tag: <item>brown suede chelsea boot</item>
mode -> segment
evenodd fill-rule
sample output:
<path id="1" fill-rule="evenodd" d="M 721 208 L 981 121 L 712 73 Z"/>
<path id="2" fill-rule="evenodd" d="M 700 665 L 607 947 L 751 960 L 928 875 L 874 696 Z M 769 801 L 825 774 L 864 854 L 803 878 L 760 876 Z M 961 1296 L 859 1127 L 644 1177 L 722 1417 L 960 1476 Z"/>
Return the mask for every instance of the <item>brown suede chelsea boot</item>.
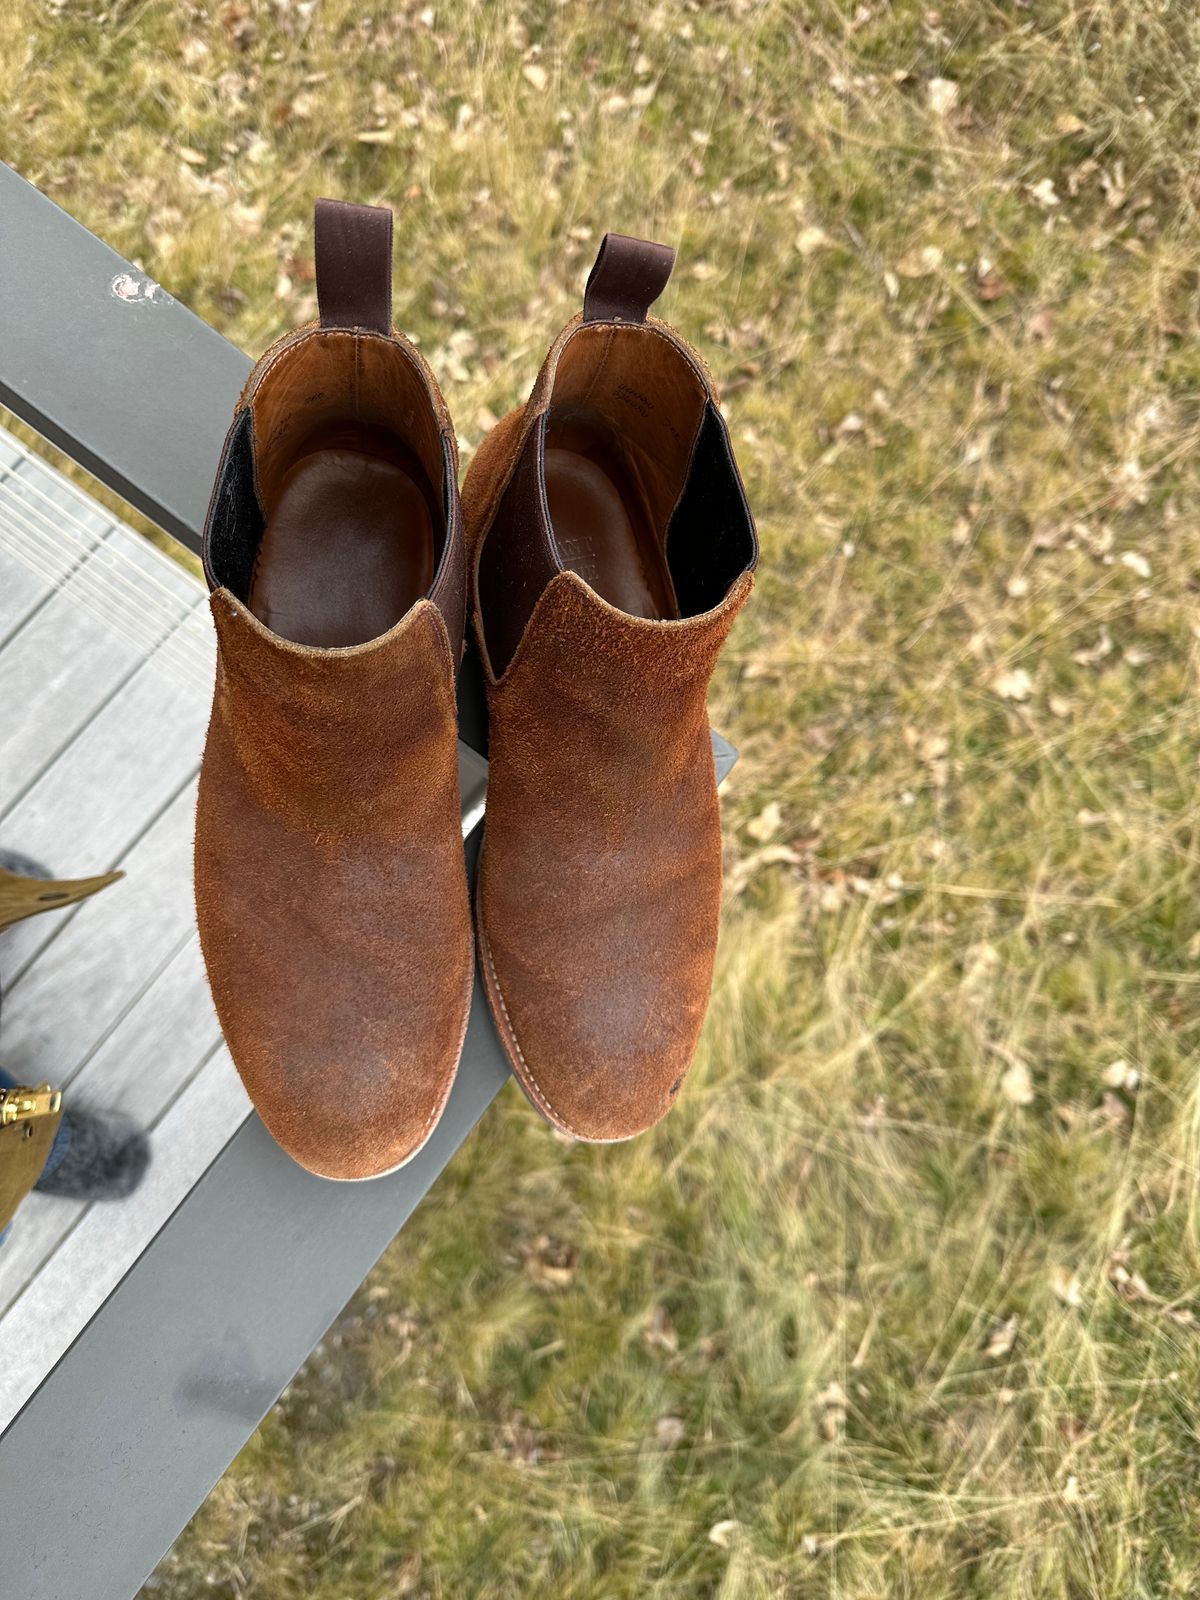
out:
<path id="1" fill-rule="evenodd" d="M 204 558 L 219 646 L 215 698 L 199 783 L 194 881 L 201 942 L 219 1018 L 245 1087 L 275 1140 L 300 1164 L 325 1177 L 362 1180 L 404 1164 L 427 1140 L 451 1090 L 467 1022 L 473 968 L 468 894 L 460 828 L 455 692 L 465 616 L 465 569 L 455 439 L 439 388 L 419 352 L 391 327 L 391 211 L 319 200 L 315 236 L 319 321 L 280 339 L 257 363 L 240 398 L 225 446 L 206 523 Z"/>
<path id="2" fill-rule="evenodd" d="M 655 1123 L 673 1104 L 693 1057 L 711 986 L 721 893 L 722 851 L 706 692 L 718 653 L 752 586 L 757 539 L 711 378 L 699 357 L 672 328 L 646 314 L 668 279 L 675 253 L 663 246 L 610 233 L 588 280 L 583 311 L 555 339 L 527 404 L 498 423 L 471 463 L 463 493 L 476 628 L 489 704 L 489 795 L 475 907 L 480 964 L 494 1017 L 515 1074 L 541 1112 L 570 1135 L 595 1142 L 626 1139 Z"/>

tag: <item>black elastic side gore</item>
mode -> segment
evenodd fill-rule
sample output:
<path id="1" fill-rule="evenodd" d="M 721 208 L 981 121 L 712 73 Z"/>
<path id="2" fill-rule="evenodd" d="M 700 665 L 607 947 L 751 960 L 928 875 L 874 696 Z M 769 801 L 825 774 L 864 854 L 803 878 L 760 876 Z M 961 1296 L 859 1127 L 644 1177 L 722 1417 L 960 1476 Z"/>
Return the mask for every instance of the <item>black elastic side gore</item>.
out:
<path id="1" fill-rule="evenodd" d="M 441 611 L 446 624 L 456 668 L 460 663 L 466 616 L 464 585 L 461 579 L 464 558 L 461 504 L 458 488 L 453 449 L 449 436 L 444 433 L 439 436 L 443 455 L 442 514 L 435 545 L 434 576 L 427 597 Z"/>
<path id="2" fill-rule="evenodd" d="M 253 445 L 253 420 L 248 406 L 240 412 L 227 437 L 206 522 L 204 542 L 204 568 L 211 588 L 225 587 L 243 602 L 247 602 L 255 561 L 266 523 L 256 492 Z"/>
<path id="3" fill-rule="evenodd" d="M 459 505 L 458 481 L 451 441 L 447 434 L 441 433 L 439 437 L 442 453 L 443 466 L 442 485 L 442 523 L 437 535 L 438 541 L 434 559 L 435 583 L 444 563 L 446 552 L 451 542 L 456 511 Z"/>
<path id="4" fill-rule="evenodd" d="M 431 599 L 435 599 L 441 585 L 452 576 L 450 553 L 461 518 L 461 511 L 453 452 L 449 437 L 443 433 L 438 436 L 443 460 L 440 502 L 441 515 L 434 531 L 434 576 L 428 593 Z M 434 505 L 430 502 L 431 512 Z"/>
<path id="5" fill-rule="evenodd" d="M 682 618 L 697 615 L 719 605 L 736 579 L 757 563 L 758 545 L 754 525 L 734 458 L 725 422 L 710 400 L 695 440 L 685 485 L 670 519 L 666 541 L 666 555 Z"/>

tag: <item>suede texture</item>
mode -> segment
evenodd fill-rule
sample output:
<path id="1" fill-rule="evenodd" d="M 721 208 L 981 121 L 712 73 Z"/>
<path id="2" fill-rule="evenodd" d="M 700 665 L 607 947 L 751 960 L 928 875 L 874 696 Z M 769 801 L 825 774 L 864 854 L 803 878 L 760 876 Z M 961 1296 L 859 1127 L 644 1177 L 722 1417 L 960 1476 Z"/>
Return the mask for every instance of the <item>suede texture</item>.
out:
<path id="1" fill-rule="evenodd" d="M 202 947 L 220 1024 L 247 1091 L 275 1140 L 300 1164 L 323 1177 L 356 1181 L 392 1170 L 413 1156 L 432 1132 L 452 1086 L 467 1025 L 473 979 L 473 936 L 461 830 L 455 683 L 466 613 L 465 565 L 454 434 L 439 388 L 419 352 L 397 333 L 306 326 L 276 342 L 255 365 L 238 404 L 209 506 L 204 555 L 219 648 L 214 702 L 200 776 L 195 835 L 195 897 Z M 342 423 L 390 429 L 418 457 L 443 501 L 437 567 L 429 591 L 378 637 L 345 646 L 300 645 L 273 632 L 253 613 L 255 572 L 284 475 L 314 428 Z M 358 508 L 349 502 L 336 512 L 352 521 Z"/>
<path id="2" fill-rule="evenodd" d="M 693 1057 L 710 990 L 720 908 L 723 854 L 705 691 L 719 650 L 753 583 L 746 573 L 721 606 L 697 621 L 657 622 L 617 613 L 573 573 L 562 573 L 544 591 L 511 667 L 489 695 L 489 790 L 476 910 L 483 979 L 514 1069 L 532 1099 L 551 1120 L 577 1138 L 600 1141 L 625 1139 L 657 1122 L 673 1104 Z"/>
<path id="3" fill-rule="evenodd" d="M 489 705 L 489 781 L 484 843 L 477 879 L 476 926 L 481 972 L 495 1021 L 516 1077 L 546 1118 L 575 1138 L 604 1143 L 629 1138 L 657 1122 L 673 1105 L 691 1064 L 710 994 L 721 900 L 722 844 L 706 695 L 717 656 L 752 587 L 754 556 L 725 583 L 720 601 L 702 614 L 667 621 L 631 615 L 608 603 L 574 571 L 559 571 L 540 592 L 511 659 L 494 670 L 488 647 L 488 616 L 481 611 L 479 572 L 483 545 L 523 480 L 513 474 L 553 393 L 561 355 L 581 325 L 576 317 L 555 340 L 527 405 L 507 414 L 478 448 L 463 487 L 463 507 L 475 626 Z M 647 353 L 665 339 L 681 353 L 704 398 L 716 398 L 703 362 L 667 326 L 649 318 Z M 703 545 L 703 520 L 685 533 Z"/>
<path id="4" fill-rule="evenodd" d="M 461 839 L 452 653 L 441 614 L 428 599 L 417 604 L 388 634 L 361 647 L 323 650 L 290 644 L 268 631 L 233 594 L 221 588 L 210 597 L 220 647 L 216 695 L 200 779 L 196 836 L 196 903 L 202 945 L 218 1015 L 246 1089 L 272 1135 L 303 1166 L 326 1177 L 355 1180 L 387 1171 L 407 1160 L 429 1136 L 451 1088 L 466 1028 L 472 974 L 470 916 Z"/>

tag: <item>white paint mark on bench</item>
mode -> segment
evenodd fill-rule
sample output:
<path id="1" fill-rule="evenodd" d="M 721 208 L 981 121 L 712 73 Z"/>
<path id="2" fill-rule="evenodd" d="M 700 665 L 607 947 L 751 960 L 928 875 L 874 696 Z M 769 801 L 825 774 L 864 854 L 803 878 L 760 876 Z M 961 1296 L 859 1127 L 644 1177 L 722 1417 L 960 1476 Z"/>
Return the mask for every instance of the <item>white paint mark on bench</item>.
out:
<path id="1" fill-rule="evenodd" d="M 115 276 L 111 283 L 111 292 L 115 298 L 124 302 L 138 304 L 152 303 L 165 305 L 172 303 L 172 297 L 155 282 L 144 275 L 123 271 Z"/>

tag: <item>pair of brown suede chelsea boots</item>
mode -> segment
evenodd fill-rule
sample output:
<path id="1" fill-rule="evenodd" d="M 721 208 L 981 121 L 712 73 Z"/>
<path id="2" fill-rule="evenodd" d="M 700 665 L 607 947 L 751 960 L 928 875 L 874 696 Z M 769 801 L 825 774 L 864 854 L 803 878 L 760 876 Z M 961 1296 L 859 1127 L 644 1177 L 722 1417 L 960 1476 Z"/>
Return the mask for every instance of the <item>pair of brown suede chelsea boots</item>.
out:
<path id="1" fill-rule="evenodd" d="M 199 782 L 195 880 L 199 931 L 218 1015 L 247 1090 L 275 1140 L 304 1167 L 329 1178 L 366 1179 L 405 1164 L 430 1136 L 452 1087 L 467 1024 L 476 960 L 507 1058 L 526 1093 L 551 1121 L 579 1140 L 623 1140 L 654 1124 L 674 1102 L 694 1052 L 711 985 L 721 886 L 721 837 L 705 692 L 719 651 L 751 588 L 758 542 L 709 373 L 687 342 L 647 311 L 667 282 L 675 254 L 665 246 L 608 234 L 588 281 L 583 309 L 554 340 L 528 402 L 502 420 L 479 447 L 459 498 L 456 438 L 437 381 L 417 349 L 391 326 L 391 211 L 321 200 L 314 229 L 319 320 L 277 341 L 250 373 L 226 441 L 206 522 L 204 559 L 219 647 L 215 699 Z M 455 682 L 471 620 L 488 693 L 489 763 L 485 829 L 472 918 L 460 826 Z"/>

